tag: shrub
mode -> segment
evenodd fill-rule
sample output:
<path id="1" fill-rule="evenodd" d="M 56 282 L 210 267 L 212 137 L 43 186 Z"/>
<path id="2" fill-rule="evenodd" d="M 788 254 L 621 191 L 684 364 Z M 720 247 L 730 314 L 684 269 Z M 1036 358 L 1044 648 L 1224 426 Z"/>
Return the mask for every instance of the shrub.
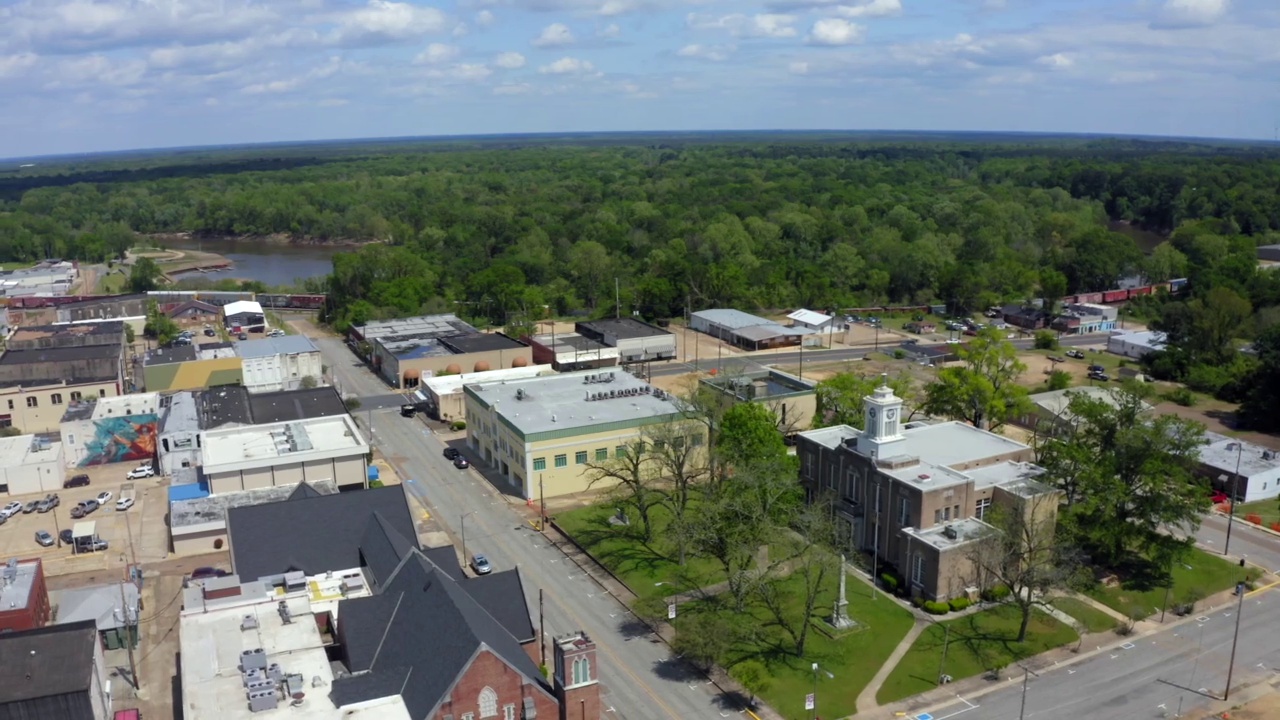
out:
<path id="1" fill-rule="evenodd" d="M 1001 601 L 1007 598 L 1011 595 L 1011 591 L 1006 585 L 996 585 L 983 590 L 981 595 L 982 599 L 988 602 L 996 602 Z"/>
<path id="2" fill-rule="evenodd" d="M 1051 350 L 1056 350 L 1059 346 L 1058 338 L 1053 332 L 1041 330 L 1035 333 L 1034 340 L 1034 346 L 1036 349 Z"/>
<path id="3" fill-rule="evenodd" d="M 944 615 L 951 611 L 949 604 L 945 602 L 925 601 L 923 604 L 924 611 L 933 615 Z"/>
<path id="4" fill-rule="evenodd" d="M 952 611 L 960 611 L 966 609 L 971 605 L 971 601 L 965 597 L 952 598 L 948 603 Z"/>
<path id="5" fill-rule="evenodd" d="M 890 573 L 881 573 L 880 579 L 883 587 L 887 592 L 896 593 L 899 586 L 899 582 L 897 578 Z"/>
<path id="6" fill-rule="evenodd" d="M 894 350 L 893 355 L 894 359 L 898 359 L 900 360 L 905 358 L 906 354 L 904 350 L 900 348 Z"/>
<path id="7" fill-rule="evenodd" d="M 455 420 L 450 425 L 450 429 L 454 431 L 460 431 L 466 429 L 466 422 L 462 420 Z"/>
<path id="8" fill-rule="evenodd" d="M 922 596 L 916 596 L 911 598 L 911 604 L 915 607 L 919 608 L 923 608 L 925 601 Z"/>
<path id="9" fill-rule="evenodd" d="M 1257 525 L 1261 525 L 1262 519 L 1260 515 L 1252 513 L 1245 515 L 1246 521 L 1253 524 Z"/>
<path id="10" fill-rule="evenodd" d="M 1181 406 L 1188 407 L 1192 407 L 1197 403 L 1197 398 L 1191 390 L 1185 387 L 1178 387 L 1164 394 L 1164 398 Z"/>
<path id="11" fill-rule="evenodd" d="M 1062 370 L 1055 370 L 1050 373 L 1047 384 L 1049 391 L 1063 390 L 1071 387 L 1072 377 L 1070 373 Z"/>
<path id="12" fill-rule="evenodd" d="M 369 482 L 369 488 L 373 489 L 380 488 L 384 487 L 384 482 L 378 479 L 376 479 Z"/>

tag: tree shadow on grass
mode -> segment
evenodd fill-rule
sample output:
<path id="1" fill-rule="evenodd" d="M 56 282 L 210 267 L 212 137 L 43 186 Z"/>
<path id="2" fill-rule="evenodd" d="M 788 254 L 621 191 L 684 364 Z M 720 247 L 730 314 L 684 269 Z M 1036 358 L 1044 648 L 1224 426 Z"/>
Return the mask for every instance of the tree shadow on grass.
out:
<path id="1" fill-rule="evenodd" d="M 604 518 L 593 518 L 590 525 L 574 533 L 574 539 L 596 559 L 617 574 L 626 574 L 637 572 L 652 576 L 660 569 L 674 564 L 672 558 L 640 538 L 639 533 L 629 528 L 612 525 Z M 632 588 L 639 593 L 642 588 Z"/>

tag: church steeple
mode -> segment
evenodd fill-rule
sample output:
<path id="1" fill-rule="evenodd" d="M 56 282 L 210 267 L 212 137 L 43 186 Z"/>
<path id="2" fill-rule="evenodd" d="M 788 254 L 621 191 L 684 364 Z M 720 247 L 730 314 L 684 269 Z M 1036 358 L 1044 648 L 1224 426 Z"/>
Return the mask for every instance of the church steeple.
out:
<path id="1" fill-rule="evenodd" d="M 903 401 L 897 397 L 887 383 L 887 375 L 882 375 L 882 384 L 869 396 L 864 397 L 864 431 L 858 440 L 858 451 L 872 458 L 884 456 L 891 445 L 903 439 L 901 431 L 902 420 L 901 413 Z"/>

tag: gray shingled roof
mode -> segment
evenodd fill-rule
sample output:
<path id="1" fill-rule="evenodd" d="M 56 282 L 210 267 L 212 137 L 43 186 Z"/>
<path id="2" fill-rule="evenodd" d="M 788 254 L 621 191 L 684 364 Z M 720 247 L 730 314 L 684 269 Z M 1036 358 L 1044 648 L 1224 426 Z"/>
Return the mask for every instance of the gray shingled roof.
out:
<path id="1" fill-rule="evenodd" d="M 86 620 L 81 622 L 49 626 L 43 628 L 0 635 L 0 704 L 86 691 L 90 688 L 94 657 L 94 648 L 99 638 L 94 621 Z"/>

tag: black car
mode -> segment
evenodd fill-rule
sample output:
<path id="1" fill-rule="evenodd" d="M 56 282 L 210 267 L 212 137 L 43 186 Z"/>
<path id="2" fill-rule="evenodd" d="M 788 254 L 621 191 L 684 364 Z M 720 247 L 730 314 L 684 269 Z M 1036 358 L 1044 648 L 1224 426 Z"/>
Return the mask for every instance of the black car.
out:
<path id="1" fill-rule="evenodd" d="M 238 334 L 238 339 L 242 341 L 248 340 L 248 336 L 246 333 L 242 332 Z"/>
<path id="2" fill-rule="evenodd" d="M 231 574 L 227 571 L 220 568 L 206 566 L 196 568 L 190 575 L 190 579 L 203 579 L 224 577 Z"/>
<path id="3" fill-rule="evenodd" d="M 466 458 L 459 454 L 453 460 L 453 464 L 456 468 L 461 469 L 465 469 L 469 467 L 469 463 Z"/>
<path id="4" fill-rule="evenodd" d="M 88 486 L 90 483 L 90 477 L 86 474 L 79 474 L 65 481 L 63 487 L 66 488 L 72 488 Z"/>
<path id="5" fill-rule="evenodd" d="M 447 459 L 452 460 L 456 458 L 460 455 L 460 451 L 455 448 L 451 447 L 446 447 L 443 452 L 443 456 Z"/>
<path id="6" fill-rule="evenodd" d="M 73 540 L 72 529 L 62 529 L 59 534 L 59 540 L 64 544 L 71 544 Z"/>
<path id="7" fill-rule="evenodd" d="M 204 335 L 208 337 L 216 337 L 217 334 L 216 331 L 211 328 L 206 328 L 203 332 Z"/>
<path id="8" fill-rule="evenodd" d="M 1100 374 L 1105 372 L 1106 368 L 1103 366 L 1096 364 L 1091 364 L 1088 368 L 1088 370 L 1091 374 L 1094 373 Z"/>
<path id="9" fill-rule="evenodd" d="M 402 417 L 412 418 L 416 413 L 417 409 L 415 405 L 411 404 L 405 404 L 400 406 L 400 413 Z"/>
<path id="10" fill-rule="evenodd" d="M 1100 372 L 1092 372 L 1088 374 L 1088 379 L 1098 381 L 1102 381 L 1104 382 L 1109 380 L 1109 376 L 1107 374 Z"/>

